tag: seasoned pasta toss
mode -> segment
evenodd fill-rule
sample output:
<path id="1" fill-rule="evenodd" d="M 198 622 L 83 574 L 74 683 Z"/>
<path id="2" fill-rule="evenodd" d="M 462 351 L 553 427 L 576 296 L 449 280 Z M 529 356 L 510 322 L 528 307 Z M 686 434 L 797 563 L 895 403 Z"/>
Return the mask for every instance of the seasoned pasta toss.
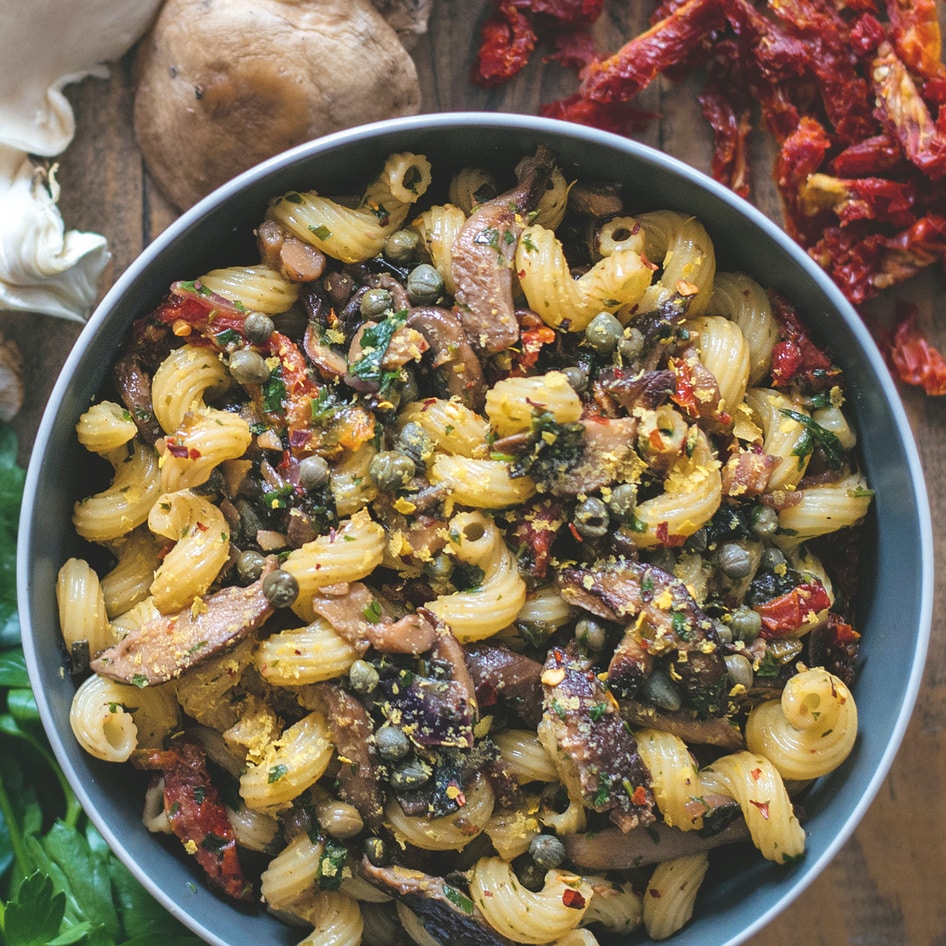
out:
<path id="1" fill-rule="evenodd" d="M 74 525 L 85 549 L 62 563 L 57 588 L 64 653 L 77 688 L 70 718 L 76 739 L 92 756 L 142 770 L 143 828 L 175 835 L 217 892 L 292 920 L 307 945 L 593 946 L 615 934 L 665 939 L 700 917 L 700 891 L 731 844 L 751 845 L 778 866 L 805 857 L 805 786 L 841 767 L 857 745 L 855 596 L 857 535 L 873 496 L 858 462 L 841 371 L 787 299 L 719 261 L 704 222 L 678 210 L 625 205 L 616 182 L 584 181 L 542 146 L 513 167 L 445 169 L 410 151 L 387 156 L 374 179 L 344 198 L 310 189 L 276 195 L 256 231 L 258 258 L 176 283 L 129 335 L 102 393 L 77 422 L 77 439 L 110 475 L 74 505 Z M 588 199 L 605 183 L 609 201 Z"/>

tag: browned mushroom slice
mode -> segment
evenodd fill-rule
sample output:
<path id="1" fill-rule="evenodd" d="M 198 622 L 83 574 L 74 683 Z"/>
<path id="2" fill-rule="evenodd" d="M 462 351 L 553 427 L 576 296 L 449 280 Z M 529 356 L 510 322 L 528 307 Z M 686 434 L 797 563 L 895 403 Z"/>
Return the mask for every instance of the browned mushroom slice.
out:
<path id="1" fill-rule="evenodd" d="M 312 606 L 314 611 L 328 622 L 336 632 L 362 654 L 370 647 L 385 653 L 420 654 L 430 649 L 437 637 L 436 629 L 430 619 L 421 614 L 409 613 L 395 620 L 386 603 L 363 583 L 355 582 L 349 584 L 322 587 L 313 597 Z"/>
<path id="2" fill-rule="evenodd" d="M 672 733 L 690 744 L 711 745 L 732 751 L 736 751 L 745 747 L 744 739 L 740 729 L 724 717 L 697 718 L 693 711 L 683 710 L 660 710 L 634 700 L 620 699 L 619 703 L 622 716 L 633 729 L 649 728 Z"/>
<path id="3" fill-rule="evenodd" d="M 348 692 L 333 684 L 321 683 L 301 688 L 299 698 L 304 707 L 321 711 L 327 720 L 332 741 L 341 762 L 337 775 L 340 797 L 354 806 L 361 815 L 366 825 L 372 828 L 377 827 L 383 817 L 383 798 L 378 778 L 374 744 L 371 738 L 373 727 L 369 714 L 361 702 Z"/>
<path id="4" fill-rule="evenodd" d="M 96 673 L 122 682 L 142 686 L 164 683 L 176 677 L 189 668 L 232 647 L 263 625 L 273 611 L 273 607 L 263 592 L 261 579 L 246 587 L 227 587 L 213 594 L 196 600 L 194 605 L 178 613 L 156 617 L 130 633 L 117 644 L 104 651 L 89 664 Z"/>
<path id="5" fill-rule="evenodd" d="M 430 939 L 441 946 L 513 946 L 511 941 L 495 932 L 488 924 L 474 903 L 462 890 L 447 883 L 444 879 L 403 867 L 377 867 L 364 860 L 361 868 L 366 877 L 388 893 L 394 893 L 411 913 Z"/>
<path id="6" fill-rule="evenodd" d="M 435 374 L 438 393 L 447 398 L 456 397 L 465 405 L 476 411 L 481 410 L 484 403 L 486 386 L 481 365 L 458 316 L 450 310 L 431 306 L 412 308 L 405 325 L 422 333 L 430 347 L 432 357 L 431 366 Z"/>
<path id="7" fill-rule="evenodd" d="M 477 207 L 457 235 L 452 248 L 452 270 L 455 283 L 459 317 L 473 345 L 490 354 L 512 347 L 520 335 L 513 302 L 513 257 L 528 212 L 534 209 L 554 168 L 554 157 L 548 147 L 540 146 L 534 156 L 520 163 L 518 183 L 514 188 Z"/>
<path id="8" fill-rule="evenodd" d="M 474 683 L 478 704 L 483 708 L 493 706 L 500 699 L 528 725 L 534 728 L 542 718 L 542 705 L 543 695 L 540 680 L 542 666 L 539 662 L 501 646 L 486 644 L 474 644 L 466 647 L 466 662 Z"/>
<path id="9" fill-rule="evenodd" d="M 621 717 L 617 703 L 603 686 L 589 661 L 575 657 L 558 648 L 552 648 L 541 677 L 544 688 L 544 712 L 542 725 L 552 734 L 559 750 L 573 763 L 577 772 L 584 804 L 596 811 L 607 813 L 623 832 L 654 822 L 654 802 L 650 774 L 639 754 L 635 738 Z"/>
<path id="10" fill-rule="evenodd" d="M 595 833 L 570 835 L 563 838 L 567 859 L 577 867 L 587 870 L 624 870 L 647 866 L 689 855 L 708 851 L 721 846 L 749 840 L 749 832 L 744 820 L 740 816 L 717 832 L 710 834 L 698 831 L 686 831 L 658 822 L 649 826 L 645 830 L 624 833 L 614 827 Z"/>
<path id="11" fill-rule="evenodd" d="M 713 621 L 701 610 L 682 581 L 651 564 L 625 559 L 618 559 L 599 566 L 566 568 L 557 576 L 562 595 L 568 603 L 579 606 L 606 620 L 624 622 L 627 626 L 624 638 L 617 646 L 608 671 L 609 684 L 621 695 L 633 698 L 649 673 L 654 659 L 667 656 L 672 662 L 672 670 L 680 679 L 689 704 L 702 715 L 719 715 L 725 710 L 726 686 L 726 668 Z"/>

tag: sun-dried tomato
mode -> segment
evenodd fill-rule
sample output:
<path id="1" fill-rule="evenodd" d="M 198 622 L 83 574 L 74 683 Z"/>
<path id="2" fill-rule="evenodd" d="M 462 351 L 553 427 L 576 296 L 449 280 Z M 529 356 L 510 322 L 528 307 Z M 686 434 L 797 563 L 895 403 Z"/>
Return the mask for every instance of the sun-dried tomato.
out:
<path id="1" fill-rule="evenodd" d="M 625 102 L 639 94 L 657 75 L 672 65 L 686 61 L 688 56 L 702 44 L 708 34 L 723 27 L 725 20 L 719 0 L 687 0 L 667 17 L 657 23 L 644 33 L 628 42 L 617 53 L 606 59 L 592 64 L 586 69 L 579 94 L 594 101 L 608 103 Z"/>
<path id="2" fill-rule="evenodd" d="M 603 12 L 604 0 L 518 0 L 518 6 L 522 9 L 527 9 L 536 15 L 540 29 L 568 31 L 585 29 L 593 24 Z"/>
<path id="3" fill-rule="evenodd" d="M 486 88 L 505 83 L 525 67 L 535 48 L 537 40 L 531 17 L 520 10 L 515 0 L 497 0 L 493 13 L 484 22 L 481 32 L 481 40 L 474 66 L 473 81 Z"/>
<path id="4" fill-rule="evenodd" d="M 733 38 L 717 42 L 710 60 L 703 92 L 699 98 L 704 116 L 713 130 L 714 150 L 711 167 L 712 176 L 741 196 L 748 197 L 750 189 L 748 153 L 748 139 L 751 128 L 752 105 L 748 90 L 748 81 L 739 45 Z"/>
<path id="5" fill-rule="evenodd" d="M 593 37 L 589 32 L 583 30 L 577 32 L 563 33 L 555 36 L 552 51 L 545 59 L 557 62 L 562 65 L 580 71 L 599 58 L 597 46 Z"/>
<path id="6" fill-rule="evenodd" d="M 619 134 L 628 134 L 645 129 L 651 121 L 659 117 L 656 113 L 638 109 L 626 103 L 603 103 L 591 101 L 576 93 L 571 96 L 542 105 L 538 111 L 542 116 L 554 118 L 592 127 Z"/>
<path id="7" fill-rule="evenodd" d="M 872 78 L 877 101 L 877 113 L 889 131 L 899 142 L 907 158 L 931 179 L 936 180 L 946 175 L 946 135 L 938 128 L 906 67 L 889 43 L 882 43 L 872 65 Z"/>
<path id="8" fill-rule="evenodd" d="M 773 387 L 780 388 L 795 385 L 809 391 L 823 390 L 833 384 L 839 372 L 829 356 L 811 338 L 792 307 L 776 293 L 770 293 L 773 303 L 773 314 L 780 327 L 780 340 L 773 348 L 771 372 Z"/>
<path id="9" fill-rule="evenodd" d="M 886 7 L 890 25 L 890 35 L 896 52 L 907 68 L 913 73 L 923 77 L 933 77 L 943 72 L 942 45 L 936 0 L 887 0 Z"/>
<path id="10" fill-rule="evenodd" d="M 830 171 L 840 177 L 857 178 L 890 173 L 900 173 L 906 167 L 902 150 L 897 142 L 886 133 L 881 133 L 852 144 L 834 156 L 830 162 Z"/>
<path id="11" fill-rule="evenodd" d="M 181 737 L 173 740 L 168 749 L 137 749 L 130 760 L 137 768 L 162 772 L 164 779 L 164 806 L 171 828 L 204 870 L 211 885 L 233 898 L 246 901 L 252 900 L 252 887 L 245 879 L 239 860 L 233 829 L 217 790 L 207 769 L 205 752 L 200 744 L 189 738 Z"/>
<path id="12" fill-rule="evenodd" d="M 774 639 L 790 636 L 815 615 L 830 607 L 830 599 L 821 582 L 803 582 L 790 591 L 761 605 L 756 605 L 754 609 L 760 616 L 762 621 L 761 636 L 766 639 Z"/>
<path id="13" fill-rule="evenodd" d="M 917 307 L 904 305 L 900 309 L 890 349 L 890 357 L 898 376 L 904 383 L 922 388 L 927 394 L 934 395 L 946 394 L 946 359 L 927 339 L 917 324 Z"/>

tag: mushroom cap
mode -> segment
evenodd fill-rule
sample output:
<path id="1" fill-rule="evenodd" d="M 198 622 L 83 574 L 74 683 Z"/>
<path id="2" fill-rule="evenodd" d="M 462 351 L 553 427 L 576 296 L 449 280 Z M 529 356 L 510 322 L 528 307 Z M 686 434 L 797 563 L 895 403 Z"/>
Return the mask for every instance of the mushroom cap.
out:
<path id="1" fill-rule="evenodd" d="M 420 111 L 420 92 L 415 65 L 392 28 L 367 0 L 167 0 L 150 32 L 142 40 L 136 62 L 135 131 L 149 171 L 168 200 L 181 211 L 244 170 L 292 146 L 347 127 Z"/>

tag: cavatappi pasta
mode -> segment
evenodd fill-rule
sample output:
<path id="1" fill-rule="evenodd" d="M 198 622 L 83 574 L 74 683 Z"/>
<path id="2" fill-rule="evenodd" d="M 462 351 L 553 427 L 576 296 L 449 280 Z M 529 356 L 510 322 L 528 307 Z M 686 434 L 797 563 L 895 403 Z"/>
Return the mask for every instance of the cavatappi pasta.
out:
<path id="1" fill-rule="evenodd" d="M 776 865 L 804 857 L 805 833 L 794 796 L 844 764 L 857 739 L 851 537 L 871 506 L 838 366 L 803 333 L 803 314 L 745 273 L 720 271 L 705 223 L 679 210 L 614 207 L 601 219 L 571 197 L 575 176 L 542 147 L 513 169 L 442 169 L 409 152 L 392 155 L 353 200 L 304 189 L 276 196 L 259 228 L 260 258 L 175 284 L 122 349 L 109 389 L 78 420 L 77 439 L 112 475 L 75 504 L 74 525 L 88 552 L 63 562 L 56 582 L 63 640 L 77 688 L 69 721 L 89 754 L 151 772 L 143 824 L 176 835 L 216 888 L 302 926 L 305 944 L 448 946 L 508 943 L 589 946 L 629 932 L 662 941 L 699 915 L 699 890 L 718 851 L 705 845 L 726 823 Z M 673 837 L 672 854 L 624 863 L 614 847 L 649 833 Z M 488 295 L 497 333 L 472 302 Z"/>

